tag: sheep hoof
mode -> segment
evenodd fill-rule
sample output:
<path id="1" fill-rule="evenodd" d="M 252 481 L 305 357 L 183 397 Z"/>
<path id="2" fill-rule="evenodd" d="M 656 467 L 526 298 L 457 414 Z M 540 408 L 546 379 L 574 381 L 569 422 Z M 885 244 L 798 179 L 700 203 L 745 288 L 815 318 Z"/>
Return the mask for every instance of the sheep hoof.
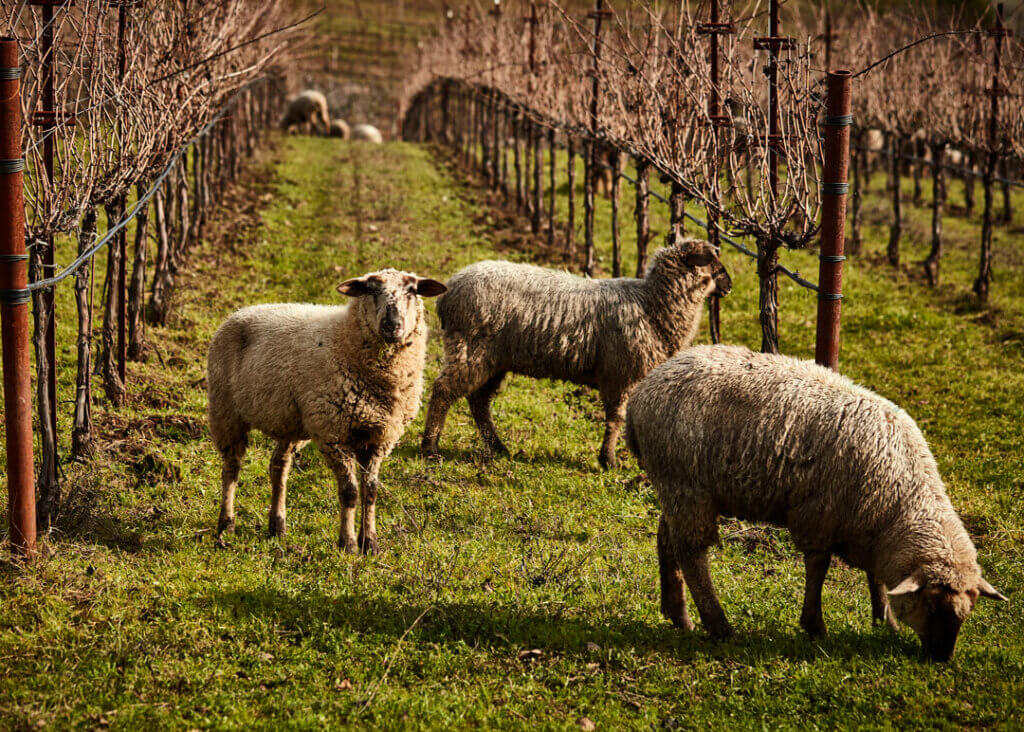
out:
<path id="1" fill-rule="evenodd" d="M 615 468 L 617 465 L 617 460 L 613 452 L 612 454 L 599 454 L 599 465 L 606 470 Z"/>
<path id="2" fill-rule="evenodd" d="M 705 625 L 706 629 L 713 638 L 717 640 L 726 640 L 734 636 L 734 631 L 728 621 L 723 618 L 706 624 Z"/>
<path id="3" fill-rule="evenodd" d="M 221 516 L 219 520 L 217 528 L 218 539 L 223 533 L 234 533 L 235 529 L 235 517 L 225 517 Z"/>
<path id="4" fill-rule="evenodd" d="M 280 538 L 285 536 L 286 532 L 286 519 L 282 516 L 271 516 L 269 520 L 269 536 Z"/>
<path id="5" fill-rule="evenodd" d="M 425 440 L 421 443 L 421 455 L 425 458 L 435 458 L 439 456 L 439 452 L 437 444 L 438 443 Z"/>
<path id="6" fill-rule="evenodd" d="M 488 446 L 492 457 L 507 457 L 511 454 L 506 446 L 500 441 L 489 443 Z"/>
<path id="7" fill-rule="evenodd" d="M 375 555 L 379 553 L 379 548 L 377 536 L 373 534 L 364 537 L 361 533 L 358 540 L 358 546 L 361 548 L 361 552 L 366 555 Z"/>
<path id="8" fill-rule="evenodd" d="M 355 539 L 351 537 L 340 537 L 338 541 L 338 546 L 347 554 L 353 554 L 358 553 L 359 549 L 358 550 L 359 545 Z"/>
<path id="9" fill-rule="evenodd" d="M 801 617 L 800 624 L 801 628 L 813 638 L 821 637 L 827 634 L 827 630 L 823 620 L 819 617 L 811 617 Z"/>
<path id="10" fill-rule="evenodd" d="M 694 631 L 695 625 L 684 608 L 676 607 L 667 607 L 663 606 L 661 610 L 663 616 L 677 628 L 688 631 Z"/>

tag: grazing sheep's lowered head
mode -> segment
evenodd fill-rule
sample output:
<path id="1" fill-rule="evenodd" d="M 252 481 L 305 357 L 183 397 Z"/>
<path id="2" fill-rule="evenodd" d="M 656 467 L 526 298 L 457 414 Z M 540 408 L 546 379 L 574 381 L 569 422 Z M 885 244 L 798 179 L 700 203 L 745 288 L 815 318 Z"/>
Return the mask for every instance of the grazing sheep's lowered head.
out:
<path id="1" fill-rule="evenodd" d="M 329 136 L 348 140 L 351 135 L 350 128 L 347 122 L 341 118 L 336 118 L 331 120 L 329 130 Z"/>
<path id="2" fill-rule="evenodd" d="M 420 297 L 433 297 L 443 294 L 448 289 L 444 284 L 433 279 L 421 278 L 412 273 L 389 268 L 342 282 L 337 288 L 338 292 L 354 298 L 352 308 L 366 331 L 373 334 L 385 343 L 392 344 L 404 343 L 412 337 L 423 317 L 423 308 Z"/>
<path id="3" fill-rule="evenodd" d="M 972 611 L 979 596 L 1006 602 L 1006 597 L 985 580 L 977 563 L 975 548 L 967 541 L 964 546 L 953 548 L 954 561 L 951 566 L 948 562 L 920 566 L 894 587 L 888 590 L 890 605 L 896 617 L 910 627 L 920 639 L 925 655 L 934 661 L 947 662 L 953 655 L 960 627 Z M 951 533 L 955 536 L 966 536 L 962 530 Z"/>

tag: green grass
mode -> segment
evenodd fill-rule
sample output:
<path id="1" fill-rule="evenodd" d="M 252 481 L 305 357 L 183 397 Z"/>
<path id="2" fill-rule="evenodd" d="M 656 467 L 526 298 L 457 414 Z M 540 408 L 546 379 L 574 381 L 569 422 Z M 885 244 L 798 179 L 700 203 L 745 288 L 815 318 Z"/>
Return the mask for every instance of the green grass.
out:
<path id="1" fill-rule="evenodd" d="M 601 729 L 662 727 L 1019 726 L 1024 692 L 1024 638 L 1017 604 L 1024 595 L 1024 493 L 1022 333 L 1019 246 L 1001 229 L 992 311 L 965 305 L 975 258 L 977 223 L 947 218 L 950 247 L 942 288 L 932 293 L 913 272 L 891 272 L 878 256 L 884 246 L 884 201 L 869 198 L 866 255 L 847 262 L 841 370 L 909 410 L 931 441 L 954 502 L 975 538 L 988 578 L 1015 602 L 981 604 L 963 629 L 958 654 L 948 666 L 923 663 L 913 634 L 872 628 L 863 574 L 836 565 L 824 588 L 829 637 L 813 642 L 797 629 L 803 565 L 784 532 L 729 521 L 712 570 L 737 636 L 724 644 L 675 630 L 659 617 L 654 535 L 658 510 L 653 492 L 621 445 L 622 468 L 602 473 L 596 465 L 601 409 L 595 393 L 570 385 L 512 377 L 495 402 L 495 419 L 514 456 L 488 461 L 463 403 L 452 411 L 442 441 L 443 461 L 427 463 L 417 455 L 423 412 L 385 465 L 379 509 L 382 555 L 350 557 L 335 549 L 338 511 L 334 482 L 314 449 L 301 453 L 289 485 L 289 536 L 266 539 L 270 442 L 258 435 L 247 458 L 238 494 L 238 532 L 222 551 L 212 541 L 219 500 L 219 463 L 204 430 L 203 354 L 220 319 L 241 305 L 284 300 L 339 302 L 333 287 L 344 278 L 390 264 L 440 278 L 485 256 L 527 257 L 507 245 L 523 237 L 524 222 L 498 215 L 423 148 L 405 144 L 370 147 L 329 140 L 291 138 L 255 167 L 246 185 L 260 195 L 257 227 L 229 226 L 231 246 L 202 246 L 180 284 L 172 325 L 148 333 L 157 347 L 147 364 L 130 364 L 129 406 L 117 412 L 98 404 L 100 451 L 90 464 L 66 464 L 66 510 L 33 565 L 0 564 L 0 727 L 178 727 L 574 727 L 586 715 Z M 725 251 L 735 288 L 722 305 L 726 341 L 758 346 L 756 278 L 751 261 Z M 784 352 L 810 357 L 816 299 L 783 279 L 780 326 Z M 60 290 L 61 395 L 70 400 L 73 351 L 70 287 Z M 923 258 L 925 211 L 908 210 L 906 262 Z M 814 253 L 786 252 L 783 261 L 815 277 Z M 631 205 L 623 208 L 626 272 L 632 269 Z M 427 367 L 427 388 L 439 369 L 440 347 L 434 338 Z M 653 228 L 664 233 L 664 207 L 652 203 Z M 70 433 L 70 405 L 61 403 L 61 436 Z M 607 201 L 600 201 L 598 230 L 606 234 Z M 607 236 L 598 243 L 604 267 L 609 260 Z"/>

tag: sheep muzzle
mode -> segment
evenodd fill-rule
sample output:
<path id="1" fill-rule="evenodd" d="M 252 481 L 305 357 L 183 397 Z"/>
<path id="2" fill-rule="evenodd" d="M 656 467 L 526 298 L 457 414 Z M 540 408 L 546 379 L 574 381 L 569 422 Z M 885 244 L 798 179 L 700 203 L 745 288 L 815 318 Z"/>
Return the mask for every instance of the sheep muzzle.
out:
<path id="1" fill-rule="evenodd" d="M 712 294 L 719 297 L 724 297 L 732 290 L 732 281 L 730 276 L 724 267 L 719 261 L 716 268 L 713 271 L 712 275 L 715 285 L 715 289 Z"/>

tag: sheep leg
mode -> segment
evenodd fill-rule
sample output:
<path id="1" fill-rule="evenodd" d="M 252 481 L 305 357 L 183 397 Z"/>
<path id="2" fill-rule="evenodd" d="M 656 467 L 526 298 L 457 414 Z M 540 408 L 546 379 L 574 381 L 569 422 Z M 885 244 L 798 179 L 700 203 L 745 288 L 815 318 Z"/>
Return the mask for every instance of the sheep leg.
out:
<path id="1" fill-rule="evenodd" d="M 446 416 L 452 404 L 472 390 L 465 388 L 469 379 L 465 377 L 464 369 L 452 369 L 447 361 L 445 366 L 433 385 L 425 423 L 424 432 L 421 443 L 421 453 L 425 456 L 433 456 L 438 454 L 438 441 L 443 428 Z"/>
<path id="2" fill-rule="evenodd" d="M 689 617 L 684 590 L 685 583 L 674 546 L 669 536 L 668 525 L 663 514 L 659 522 L 657 538 L 661 592 L 661 614 L 677 627 L 692 631 L 695 625 Z"/>
<path id="3" fill-rule="evenodd" d="M 617 462 L 615 452 L 616 445 L 623 425 L 625 421 L 627 400 L 625 395 L 617 392 L 610 393 L 602 391 L 601 395 L 605 406 L 605 434 L 599 454 L 599 463 L 603 469 L 615 468 Z"/>
<path id="4" fill-rule="evenodd" d="M 710 575 L 707 554 L 707 546 L 698 550 L 679 552 L 679 559 L 686 583 L 689 587 L 703 624 L 709 633 L 717 639 L 724 639 L 732 636 L 733 632 L 717 597 Z"/>
<path id="5" fill-rule="evenodd" d="M 359 491 L 355 454 L 339 444 L 331 445 L 320 445 L 321 452 L 335 476 L 341 510 L 341 520 L 337 545 L 347 553 L 357 553 L 358 545 L 355 532 L 355 514 Z"/>
<path id="6" fill-rule="evenodd" d="M 800 625 L 810 636 L 814 637 L 827 634 L 826 627 L 823 620 L 821 601 L 822 588 L 831 560 L 831 554 L 827 552 L 808 552 L 804 554 L 805 572 L 805 592 L 802 612 L 800 619 Z"/>
<path id="7" fill-rule="evenodd" d="M 246 451 L 247 441 L 244 434 L 241 441 L 221 450 L 222 460 L 222 501 L 217 530 L 218 539 L 224 532 L 235 532 L 235 518 L 234 501 L 241 465 L 241 460 Z"/>
<path id="8" fill-rule="evenodd" d="M 467 396 L 472 416 L 483 439 L 493 454 L 508 454 L 508 450 L 499 437 L 492 419 L 490 405 L 505 376 L 505 372 L 500 372 L 492 377 L 481 387 Z"/>
<path id="9" fill-rule="evenodd" d="M 357 540 L 357 545 L 363 554 L 377 554 L 379 550 L 375 521 L 375 505 L 380 486 L 379 477 L 379 472 L 385 453 L 377 448 L 369 448 L 365 452 L 361 451 L 358 455 L 359 463 L 363 473 L 361 526 Z"/>
<path id="10" fill-rule="evenodd" d="M 283 537 L 286 532 L 286 484 L 298 443 L 287 440 L 279 440 L 271 458 L 269 471 L 272 493 L 269 515 L 269 536 L 274 537 Z"/>
<path id="11" fill-rule="evenodd" d="M 898 630 L 898 624 L 891 610 L 887 597 L 886 590 L 883 584 L 878 582 L 872 572 L 867 572 L 867 579 L 869 587 L 871 601 L 873 626 L 883 622 L 894 630 Z"/>

